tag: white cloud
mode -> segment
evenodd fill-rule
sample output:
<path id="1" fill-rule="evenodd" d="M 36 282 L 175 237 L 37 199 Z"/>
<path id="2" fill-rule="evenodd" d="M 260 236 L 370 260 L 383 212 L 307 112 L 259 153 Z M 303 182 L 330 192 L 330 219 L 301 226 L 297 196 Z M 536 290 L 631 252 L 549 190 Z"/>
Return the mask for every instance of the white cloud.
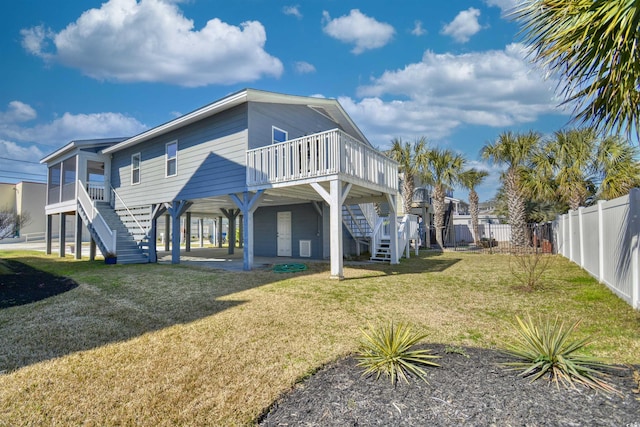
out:
<path id="1" fill-rule="evenodd" d="M 295 63 L 295 69 L 298 74 L 305 74 L 312 73 L 316 71 L 316 68 L 311 64 L 307 62 L 303 61 L 299 61 Z"/>
<path id="2" fill-rule="evenodd" d="M 283 14 L 293 16 L 299 19 L 302 19 L 303 15 L 300 11 L 300 7 L 299 5 L 296 5 L 292 6 L 285 6 L 283 9 Z"/>
<path id="3" fill-rule="evenodd" d="M 416 36 L 420 36 L 425 34 L 428 32 L 422 27 L 422 23 L 420 20 L 416 20 L 414 24 L 414 28 L 411 30 L 411 34 L 415 35 Z"/>
<path id="4" fill-rule="evenodd" d="M 323 31 L 328 35 L 345 43 L 349 43 L 355 45 L 351 52 L 355 54 L 363 53 L 364 51 L 382 47 L 389 43 L 395 34 L 394 28 L 389 24 L 380 22 L 363 14 L 357 9 L 352 9 L 349 14 L 338 18 L 332 19 L 327 11 L 323 11 Z"/>
<path id="5" fill-rule="evenodd" d="M 460 12 L 451 23 L 445 25 L 440 33 L 453 37 L 457 42 L 464 43 L 471 39 L 469 38 L 481 30 L 481 27 L 478 21 L 480 14 L 480 10 L 473 8 L 468 9 Z"/>
<path id="6" fill-rule="evenodd" d="M 19 101 L 12 101 L 6 113 L 0 113 L 0 138 L 25 142 L 31 142 L 43 145 L 60 145 L 75 139 L 85 139 L 109 137 L 131 136 L 141 132 L 148 127 L 134 118 L 118 113 L 108 112 L 88 114 L 74 114 L 66 112 L 61 116 L 49 122 L 41 123 L 26 127 L 22 122 L 36 118 L 37 114 L 32 107 Z"/>
<path id="7" fill-rule="evenodd" d="M 84 74 L 99 80 L 113 80 L 129 82 L 160 82 L 190 87 L 195 87 L 213 84 L 230 84 L 256 80 L 264 76 L 280 77 L 284 69 L 280 60 L 265 52 L 266 31 L 259 21 L 247 21 L 238 26 L 227 24 L 216 18 L 209 20 L 203 28 L 195 30 L 193 21 L 185 17 L 174 2 L 158 0 L 110 0 L 97 9 L 91 9 L 85 12 L 74 22 L 58 33 L 53 33 L 40 26 L 22 30 L 22 43 L 26 50 L 35 55 L 81 70 Z M 46 46 L 50 40 L 55 48 L 50 53 Z"/>
<path id="8" fill-rule="evenodd" d="M 519 4 L 522 3 L 522 0 L 485 0 L 485 2 L 488 6 L 495 7 L 499 7 L 502 11 L 503 14 L 509 13 L 514 8 Z"/>
<path id="9" fill-rule="evenodd" d="M 35 119 L 37 115 L 36 111 L 29 105 L 19 101 L 11 101 L 8 106 L 8 110 L 4 112 L 0 112 L 0 125 L 8 123 L 12 123 L 23 122 Z"/>
<path id="10" fill-rule="evenodd" d="M 341 97 L 340 102 L 373 142 L 387 144 L 393 136 L 411 137 L 425 135 L 434 139 L 443 139 L 463 125 L 479 125 L 499 128 L 535 121 L 541 114 L 561 114 L 556 106 L 560 101 L 553 96 L 554 82 L 546 81 L 526 60 L 524 46 L 512 43 L 503 50 L 459 54 L 439 54 L 429 51 L 425 52 L 420 62 L 407 65 L 402 69 L 387 71 L 358 90 L 359 101 Z"/>

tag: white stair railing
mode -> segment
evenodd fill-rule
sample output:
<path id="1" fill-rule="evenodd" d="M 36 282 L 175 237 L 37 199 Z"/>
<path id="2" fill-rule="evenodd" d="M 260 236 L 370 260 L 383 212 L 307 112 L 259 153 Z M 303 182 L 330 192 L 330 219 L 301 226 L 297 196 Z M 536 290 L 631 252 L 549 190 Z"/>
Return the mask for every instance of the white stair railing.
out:
<path id="1" fill-rule="evenodd" d="M 116 197 L 117 198 L 125 209 L 128 214 L 134 221 L 142 233 L 143 235 L 147 235 L 148 229 L 145 229 L 139 222 L 133 213 L 131 212 L 126 204 L 113 187 L 111 187 L 111 191 L 114 196 L 115 194 L 115 198 L 111 197 L 115 206 L 115 199 Z"/>
<path id="2" fill-rule="evenodd" d="M 105 247 L 107 253 L 117 254 L 117 235 L 115 230 L 111 230 L 104 219 L 96 208 L 95 203 L 88 194 L 81 181 L 78 179 L 77 186 L 77 197 L 78 203 L 87 216 L 90 223 Z"/>

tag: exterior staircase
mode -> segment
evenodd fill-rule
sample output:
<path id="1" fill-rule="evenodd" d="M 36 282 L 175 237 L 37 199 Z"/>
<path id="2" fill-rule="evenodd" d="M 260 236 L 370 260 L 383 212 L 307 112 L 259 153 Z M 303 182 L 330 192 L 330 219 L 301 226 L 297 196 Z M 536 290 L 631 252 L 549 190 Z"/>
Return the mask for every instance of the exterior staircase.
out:
<path id="1" fill-rule="evenodd" d="M 391 256 L 390 239 L 386 238 L 382 238 L 380 243 L 376 249 L 375 254 L 372 254 L 370 260 L 376 262 L 391 262 Z"/>
<path id="2" fill-rule="evenodd" d="M 148 248 L 143 242 L 139 243 L 134 236 L 123 222 L 120 217 L 107 202 L 96 202 L 95 206 L 98 211 L 110 229 L 116 231 L 116 241 L 117 263 L 122 264 L 136 264 L 149 262 L 148 253 Z M 99 237 L 83 209 L 79 207 L 78 211 L 101 252 L 105 255 L 107 251 L 105 246 Z M 147 250 L 145 254 L 145 247 Z"/>
<path id="3" fill-rule="evenodd" d="M 342 210 L 343 210 L 342 215 L 344 225 L 355 240 L 366 241 L 370 238 L 372 232 L 372 228 L 359 205 L 355 204 L 356 205 L 343 205 Z"/>

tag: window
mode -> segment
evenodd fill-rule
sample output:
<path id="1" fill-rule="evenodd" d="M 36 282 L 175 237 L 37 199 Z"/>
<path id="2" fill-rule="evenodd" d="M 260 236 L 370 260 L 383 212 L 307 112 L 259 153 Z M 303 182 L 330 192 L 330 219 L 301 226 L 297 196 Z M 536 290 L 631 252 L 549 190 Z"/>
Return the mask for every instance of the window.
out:
<path id="1" fill-rule="evenodd" d="M 51 204 L 60 202 L 61 173 L 62 163 L 57 163 L 49 168 L 48 191 L 48 203 Z"/>
<path id="2" fill-rule="evenodd" d="M 177 141 L 174 141 L 166 144 L 166 176 L 168 177 L 177 175 L 177 155 L 178 145 Z"/>
<path id="3" fill-rule="evenodd" d="M 137 153 L 132 155 L 131 160 L 131 185 L 140 183 L 140 169 L 141 157 L 140 153 Z"/>
<path id="4" fill-rule="evenodd" d="M 272 143 L 274 144 L 286 141 L 288 138 L 288 133 L 285 131 L 274 126 L 273 128 L 272 126 Z"/>

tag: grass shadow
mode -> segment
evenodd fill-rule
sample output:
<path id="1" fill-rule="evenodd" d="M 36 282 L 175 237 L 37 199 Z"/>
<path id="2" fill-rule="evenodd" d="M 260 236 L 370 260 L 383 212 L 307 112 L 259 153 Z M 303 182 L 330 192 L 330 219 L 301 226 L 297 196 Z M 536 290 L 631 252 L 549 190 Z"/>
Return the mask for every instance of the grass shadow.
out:
<path id="1" fill-rule="evenodd" d="M 444 257 L 442 252 L 438 251 L 427 250 L 425 251 L 420 251 L 418 257 L 412 252 L 411 258 L 401 258 L 399 264 L 393 265 L 386 263 L 376 263 L 372 262 L 354 263 L 349 264 L 346 266 L 360 269 L 379 272 L 388 275 L 417 274 L 424 273 L 443 272 L 450 268 L 462 260 L 461 258 Z M 344 280 L 362 279 L 366 276 L 360 276 L 358 277 L 349 277 Z"/>
<path id="2" fill-rule="evenodd" d="M 71 290 L 77 287 L 78 283 L 69 278 L 52 274 L 32 267 L 24 263 L 14 260 L 0 260 L 0 264 L 4 267 L 0 276 L 0 310 L 16 306 L 28 304 L 48 298 Z"/>
<path id="3" fill-rule="evenodd" d="M 102 261 L 73 260 L 23 254 L 10 254 L 2 260 L 5 266 L 3 273 L 12 272 L 0 275 L 0 349 L 0 372 L 14 370 L 28 365 L 121 341 L 125 341 L 178 324 L 188 324 L 248 302 L 241 297 L 235 298 L 231 295 L 281 280 L 283 275 L 270 273 L 248 274 L 209 269 L 196 269 L 179 265 L 105 265 Z"/>

